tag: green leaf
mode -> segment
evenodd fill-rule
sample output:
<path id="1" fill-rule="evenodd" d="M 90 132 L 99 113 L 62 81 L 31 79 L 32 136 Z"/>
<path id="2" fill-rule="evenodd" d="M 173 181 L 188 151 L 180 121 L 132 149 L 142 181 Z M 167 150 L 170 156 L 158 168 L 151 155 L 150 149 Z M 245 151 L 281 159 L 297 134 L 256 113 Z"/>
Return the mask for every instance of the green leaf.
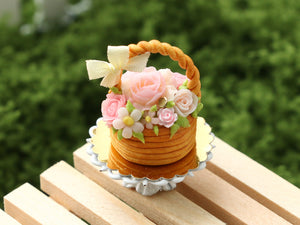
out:
<path id="1" fill-rule="evenodd" d="M 153 129 L 156 136 L 158 136 L 159 132 L 159 129 L 157 125 L 153 126 Z"/>
<path id="2" fill-rule="evenodd" d="M 135 109 L 131 102 L 128 100 L 126 106 L 126 108 L 130 114 L 134 109 Z"/>
<path id="3" fill-rule="evenodd" d="M 187 87 L 188 81 L 188 80 L 187 78 L 179 88 L 179 90 L 184 89 L 188 89 Z"/>
<path id="4" fill-rule="evenodd" d="M 113 93 L 118 94 L 122 94 L 122 91 L 120 90 L 116 87 L 111 87 L 110 89 Z"/>
<path id="5" fill-rule="evenodd" d="M 195 110 L 191 115 L 192 117 L 197 118 L 198 116 L 197 110 Z"/>
<path id="6" fill-rule="evenodd" d="M 144 136 L 142 132 L 136 133 L 134 132 L 132 133 L 133 137 L 138 138 L 141 142 L 145 144 Z"/>
<path id="7" fill-rule="evenodd" d="M 172 108 L 175 104 L 175 102 L 173 101 L 168 101 L 166 105 L 167 108 Z"/>
<path id="8" fill-rule="evenodd" d="M 157 111 L 157 105 L 153 105 L 150 109 L 150 111 L 154 112 Z"/>
<path id="9" fill-rule="evenodd" d="M 195 118 L 197 117 L 199 113 L 203 108 L 203 104 L 200 102 L 199 102 L 196 109 L 191 115 Z"/>
<path id="10" fill-rule="evenodd" d="M 112 128 L 113 134 L 115 134 L 118 130 L 113 127 Z"/>
<path id="11" fill-rule="evenodd" d="M 185 128 L 190 127 L 189 121 L 186 117 L 178 116 L 178 118 L 176 122 L 174 123 L 180 126 L 181 127 Z"/>
<path id="12" fill-rule="evenodd" d="M 172 125 L 170 129 L 170 135 L 171 133 L 170 138 L 171 139 L 178 130 L 180 127 L 179 125 L 175 123 L 174 125 L 173 123 L 173 127 Z"/>
<path id="13" fill-rule="evenodd" d="M 122 135 L 123 129 L 119 129 L 121 130 L 118 130 L 117 136 L 118 140 L 122 140 L 123 136 Z"/>
<path id="14" fill-rule="evenodd" d="M 197 111 L 200 112 L 203 108 L 203 104 L 200 102 L 197 107 Z"/>

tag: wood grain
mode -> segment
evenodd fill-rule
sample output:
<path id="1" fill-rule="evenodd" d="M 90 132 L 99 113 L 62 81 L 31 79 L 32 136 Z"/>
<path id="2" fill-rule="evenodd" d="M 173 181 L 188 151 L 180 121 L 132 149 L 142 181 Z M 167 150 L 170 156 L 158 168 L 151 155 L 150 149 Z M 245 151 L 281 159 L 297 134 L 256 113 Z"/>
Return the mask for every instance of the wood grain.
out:
<path id="1" fill-rule="evenodd" d="M 214 158 L 207 164 L 207 168 L 214 173 L 265 206 L 267 207 L 288 221 L 293 224 L 300 224 L 300 190 L 295 186 L 258 163 L 242 153 L 230 146 L 220 139 L 216 138 L 214 143 L 217 147 L 213 150 Z"/>
<path id="2" fill-rule="evenodd" d="M 50 195 L 51 197 L 77 215 L 93 225 L 102 224 L 121 224 L 125 225 L 128 224 L 132 225 L 137 224 L 154 224 L 137 211 L 136 211 L 118 199 L 82 174 L 66 163 L 61 161 L 48 169 L 41 174 L 41 189 Z"/>
<path id="3" fill-rule="evenodd" d="M 4 197 L 4 203 L 5 211 L 19 222 L 24 225 L 38 225 L 36 224 L 51 225 L 55 224 L 58 225 L 64 225 L 68 224 L 77 225 L 82 225 L 86 224 L 80 219 L 71 213 L 63 207 L 29 184 L 26 183 L 21 186 L 10 193 Z"/>
<path id="4" fill-rule="evenodd" d="M 74 158 L 75 168 L 82 172 L 85 175 L 130 205 L 141 212 L 157 224 L 170 224 L 174 225 L 189 224 L 224 224 L 224 223 L 194 203 L 190 201 L 182 195 L 176 191 L 162 192 L 150 197 L 142 196 L 134 190 L 129 189 L 122 186 L 121 182 L 109 178 L 107 174 L 103 172 L 99 172 L 98 168 L 90 163 L 90 159 L 85 150 L 86 145 L 74 152 Z"/>
<path id="5" fill-rule="evenodd" d="M 0 209 L 0 224 L 7 225 L 21 225 L 20 223 L 16 221 L 16 220 Z"/>
<path id="6" fill-rule="evenodd" d="M 194 177 L 187 177 L 183 183 L 178 184 L 177 190 L 191 200 L 219 218 L 228 224 L 237 225 L 245 224 L 250 225 L 284 225 L 291 224 L 284 219 L 233 186 L 208 170 L 205 169 L 194 173 Z"/>

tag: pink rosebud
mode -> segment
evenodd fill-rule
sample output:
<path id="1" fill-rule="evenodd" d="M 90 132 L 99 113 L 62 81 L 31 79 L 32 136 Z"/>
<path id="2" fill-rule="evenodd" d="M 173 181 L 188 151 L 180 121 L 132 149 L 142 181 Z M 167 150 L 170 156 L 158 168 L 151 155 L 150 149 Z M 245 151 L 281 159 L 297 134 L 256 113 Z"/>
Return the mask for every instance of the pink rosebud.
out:
<path id="1" fill-rule="evenodd" d="M 186 117 L 194 111 L 195 111 L 196 108 L 198 103 L 198 98 L 194 93 L 187 89 L 182 89 L 178 91 L 177 91 L 174 97 L 174 101 L 175 105 L 174 107 L 175 111 L 179 116 Z"/>
<path id="2" fill-rule="evenodd" d="M 171 127 L 178 118 L 177 114 L 174 112 L 174 108 L 162 108 L 158 111 L 159 125 L 160 125 L 164 126 L 168 128 Z"/>
<path id="3" fill-rule="evenodd" d="M 113 120 L 118 117 L 118 111 L 121 107 L 125 107 L 127 101 L 125 95 L 116 94 L 112 93 L 110 93 L 106 95 L 107 99 L 102 102 L 101 109 L 104 123 L 105 121 L 108 127 L 111 127 L 112 125 Z"/>
<path id="4" fill-rule="evenodd" d="M 161 73 L 153 67 L 146 67 L 143 72 L 132 72 L 128 71 L 122 75 L 122 83 L 121 88 L 124 95 L 128 98 L 135 108 L 141 110 L 149 110 L 152 106 L 156 104 L 161 97 L 165 91 L 165 81 Z"/>

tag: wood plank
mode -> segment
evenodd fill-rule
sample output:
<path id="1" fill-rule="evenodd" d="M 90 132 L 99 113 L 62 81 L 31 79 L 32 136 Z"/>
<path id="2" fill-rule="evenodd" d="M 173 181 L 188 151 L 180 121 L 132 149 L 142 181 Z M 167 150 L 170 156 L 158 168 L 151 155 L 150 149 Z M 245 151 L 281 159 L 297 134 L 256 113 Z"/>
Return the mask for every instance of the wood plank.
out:
<path id="1" fill-rule="evenodd" d="M 113 180 L 104 172 L 99 172 L 98 168 L 90 163 L 90 157 L 86 152 L 86 145 L 74 152 L 74 158 L 75 168 L 100 185 L 114 194 L 133 207 L 141 212 L 157 224 L 170 224 L 174 225 L 185 224 L 225 224 L 197 205 L 192 202 L 176 191 L 165 192 L 161 192 L 151 197 L 143 196 L 138 193 L 134 190 L 129 189 L 122 186 L 120 181 Z"/>
<path id="2" fill-rule="evenodd" d="M 282 225 L 290 223 L 253 199 L 205 168 L 204 170 L 200 171 L 194 173 L 194 177 L 187 177 L 183 183 L 178 184 L 177 190 L 192 201 L 199 205 L 219 218 L 228 224 L 238 225 L 242 224 L 253 225 L 275 224 L 274 225 L 280 224 Z"/>
<path id="3" fill-rule="evenodd" d="M 88 222 L 94 225 L 101 224 L 131 224 L 129 225 L 138 224 L 154 224 L 137 211 L 136 211 L 89 179 L 65 162 L 61 161 L 48 169 L 41 174 L 41 189 L 47 193 L 58 202 Z"/>
<path id="4" fill-rule="evenodd" d="M 19 223 L 13 218 L 0 209 L 0 224 L 7 225 L 22 225 Z"/>
<path id="5" fill-rule="evenodd" d="M 63 207 L 32 186 L 26 183 L 21 186 L 10 193 L 4 197 L 4 203 L 5 211 L 19 222 L 24 225 L 33 225 L 37 224 L 50 225 L 56 224 L 57 225 L 61 224 L 62 225 L 68 224 L 77 225 L 82 225 L 86 224 L 80 219 L 71 213 Z"/>
<path id="6" fill-rule="evenodd" d="M 300 224 L 300 190 L 298 188 L 282 178 L 266 168 L 250 158 L 227 144 L 216 137 L 215 143 L 216 147 L 213 151 L 214 157 L 207 165 L 208 169 L 251 197 L 273 211 L 293 224 Z"/>

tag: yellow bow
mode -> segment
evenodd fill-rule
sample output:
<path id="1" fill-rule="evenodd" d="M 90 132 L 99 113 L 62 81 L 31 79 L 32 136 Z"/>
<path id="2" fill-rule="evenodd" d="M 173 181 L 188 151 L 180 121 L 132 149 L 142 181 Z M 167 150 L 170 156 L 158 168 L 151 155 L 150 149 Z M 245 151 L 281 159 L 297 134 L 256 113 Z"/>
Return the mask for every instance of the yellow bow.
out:
<path id="1" fill-rule="evenodd" d="M 129 59 L 129 46 L 108 46 L 107 54 L 109 63 L 104 61 L 94 60 L 86 60 L 86 63 L 89 79 L 96 79 L 104 77 L 100 85 L 106 87 L 112 87 L 119 83 L 122 70 L 126 70 L 136 72 L 142 72 L 146 66 L 150 53 L 148 52 L 144 54 L 137 56 L 133 57 Z"/>

